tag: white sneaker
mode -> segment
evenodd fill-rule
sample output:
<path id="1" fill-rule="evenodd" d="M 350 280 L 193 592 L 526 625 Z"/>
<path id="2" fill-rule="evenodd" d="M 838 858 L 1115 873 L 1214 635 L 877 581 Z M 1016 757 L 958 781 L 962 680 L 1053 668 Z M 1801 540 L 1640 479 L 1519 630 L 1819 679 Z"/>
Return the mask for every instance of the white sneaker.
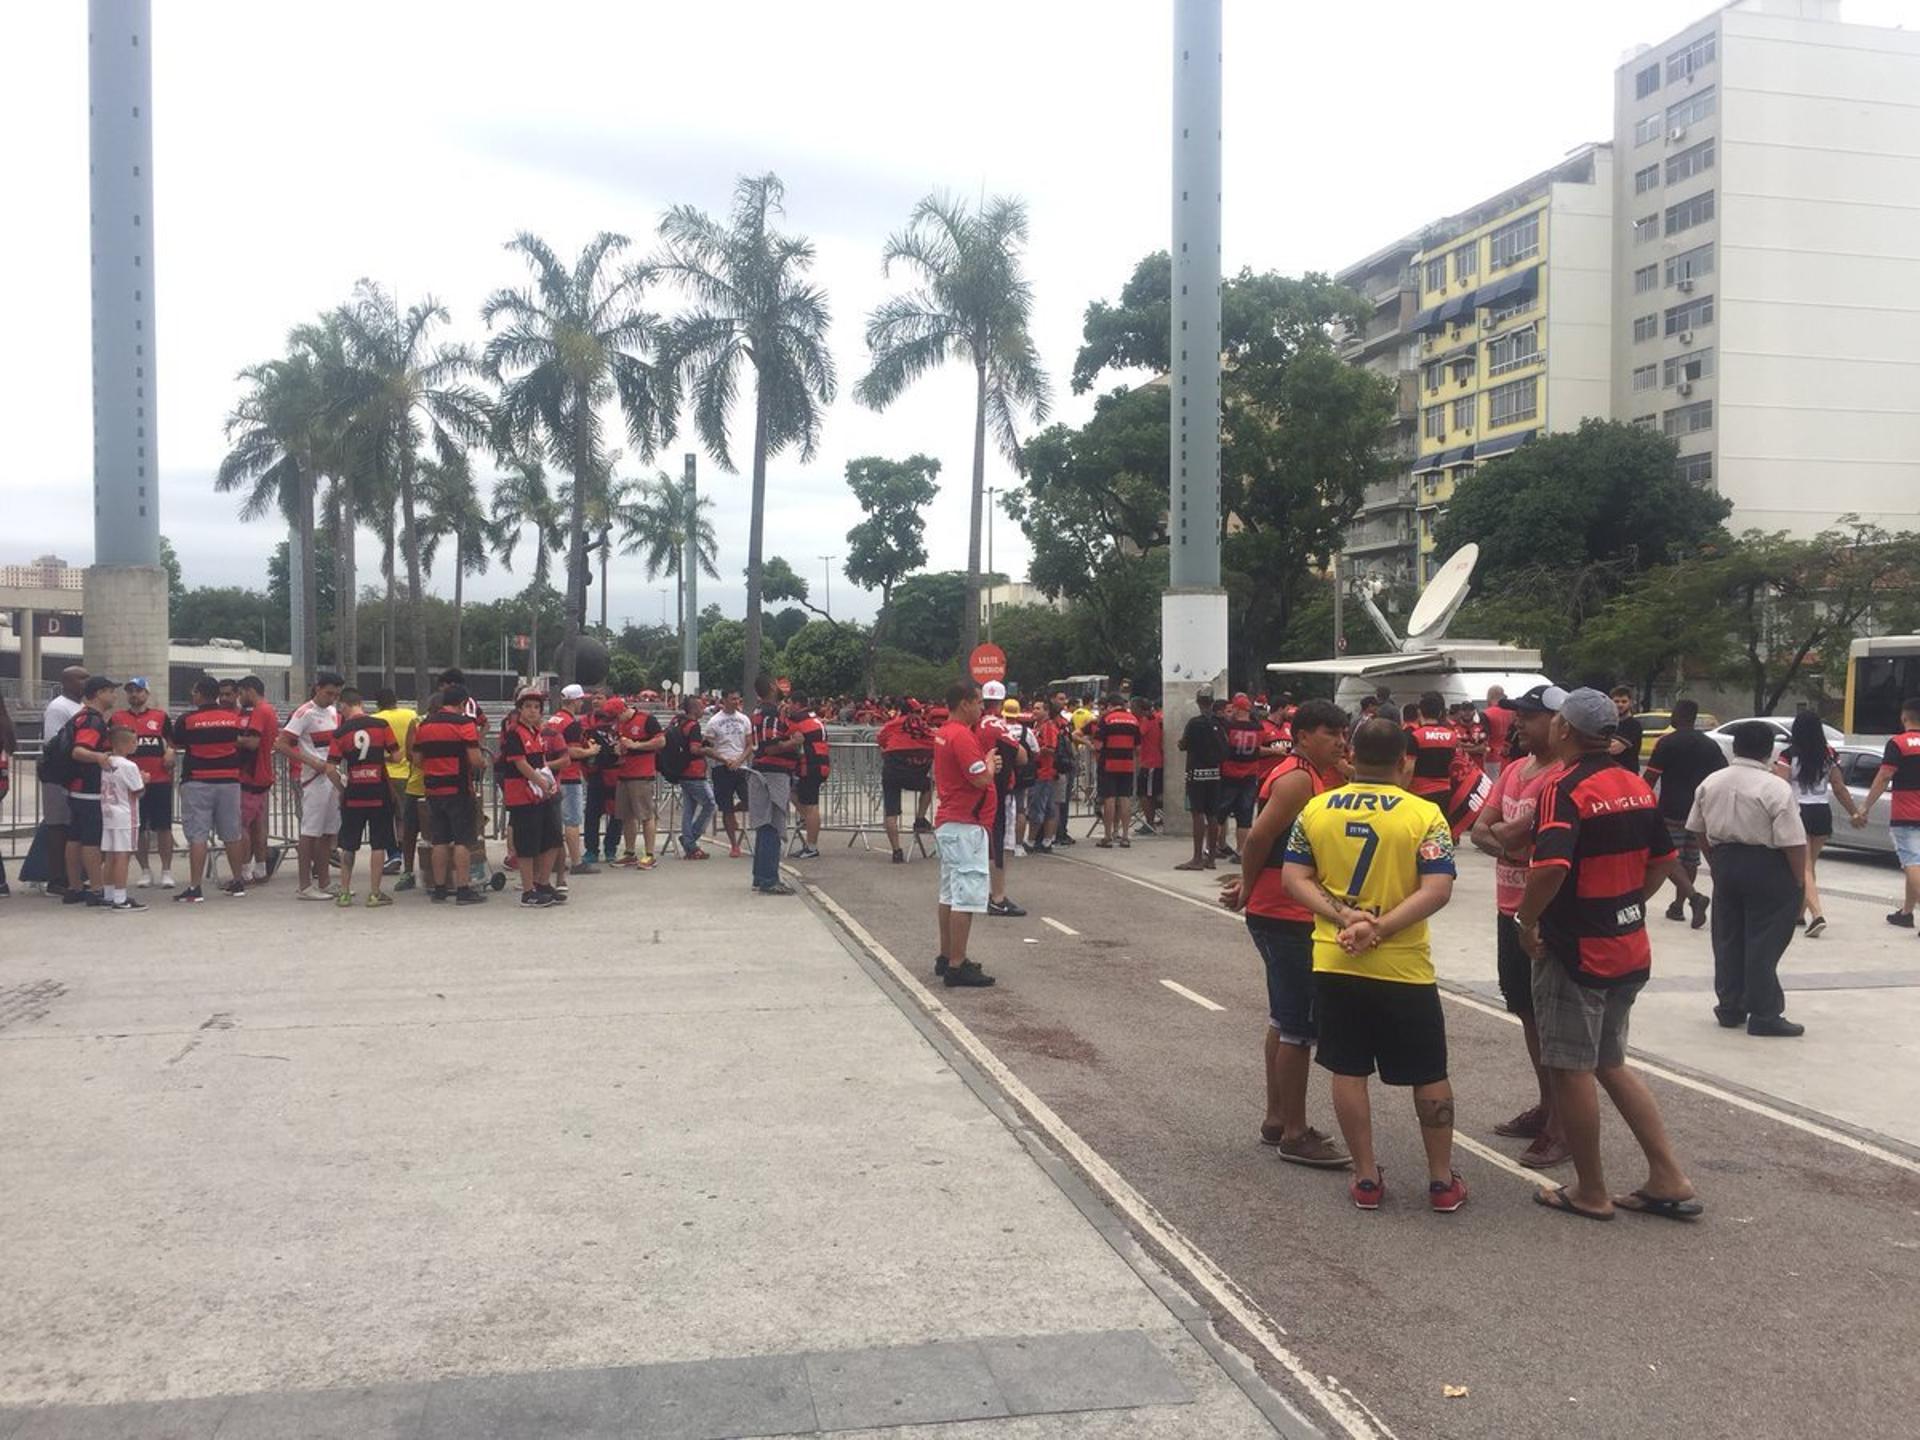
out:
<path id="1" fill-rule="evenodd" d="M 150 871 L 143 869 L 136 883 L 136 887 L 141 889 L 150 888 L 154 882 Z"/>
<path id="2" fill-rule="evenodd" d="M 297 892 L 297 898 L 301 900 L 321 902 L 331 901 L 335 898 L 333 894 L 324 888 L 316 886 L 310 886 Z"/>
<path id="3" fill-rule="evenodd" d="M 175 888 L 175 879 L 171 871 L 166 871 L 162 873 L 160 881 L 160 888 L 167 890 L 171 890 Z"/>

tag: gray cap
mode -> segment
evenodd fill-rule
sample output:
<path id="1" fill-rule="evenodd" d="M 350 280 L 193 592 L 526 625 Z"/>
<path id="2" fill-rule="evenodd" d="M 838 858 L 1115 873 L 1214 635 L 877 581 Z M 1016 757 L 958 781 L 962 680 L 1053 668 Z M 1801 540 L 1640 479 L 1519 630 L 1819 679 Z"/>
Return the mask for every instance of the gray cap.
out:
<path id="1" fill-rule="evenodd" d="M 1593 688 L 1584 687 L 1568 692 L 1558 708 L 1559 715 L 1576 732 L 1592 738 L 1604 738 L 1612 736 L 1617 731 L 1619 716 L 1613 701 L 1605 694 Z"/>

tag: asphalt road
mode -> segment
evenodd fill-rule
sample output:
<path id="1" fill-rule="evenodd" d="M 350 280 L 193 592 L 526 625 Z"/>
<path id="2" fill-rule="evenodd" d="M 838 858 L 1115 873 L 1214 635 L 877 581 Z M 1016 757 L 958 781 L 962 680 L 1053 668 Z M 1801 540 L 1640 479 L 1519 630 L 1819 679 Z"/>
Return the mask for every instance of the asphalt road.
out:
<path id="1" fill-rule="evenodd" d="M 1920 1175 L 1686 1087 L 1653 1081 L 1678 1148 L 1709 1214 L 1693 1226 L 1624 1214 L 1607 1226 L 1547 1213 L 1530 1203 L 1534 1182 L 1460 1147 L 1456 1161 L 1473 1195 L 1458 1215 L 1434 1216 L 1425 1204 L 1417 1127 L 1403 1093 L 1375 1090 L 1375 1126 L 1390 1193 L 1384 1210 L 1365 1215 L 1347 1204 L 1344 1175 L 1288 1167 L 1258 1143 L 1265 994 L 1260 964 L 1240 921 L 1064 857 L 1016 862 L 1011 893 L 1032 912 L 1027 920 L 977 920 L 973 954 L 1001 977 L 995 990 L 938 992 L 959 1018 L 1138 1191 L 1286 1329 L 1288 1343 L 1314 1373 L 1351 1392 L 1396 1437 L 1640 1436 L 1757 1437 L 1908 1432 L 1920 1389 Z M 799 870 L 903 962 L 931 983 L 935 865 L 890 866 L 883 851 L 835 850 Z M 1533 1098 L 1517 1027 L 1458 997 L 1446 1006 L 1460 1135 L 1512 1155 L 1520 1148 L 1490 1130 Z M 1630 1190 L 1644 1178 L 1630 1135 L 1608 1110 L 1605 1148 L 1612 1189 Z M 1269 1379 L 1312 1413 L 1313 1405 L 1265 1355 L 1254 1356 Z M 1315 1124 L 1336 1131 L 1319 1074 L 1309 1095 Z M 1224 1008 L 1215 1011 L 1164 986 L 1167 979 Z"/>

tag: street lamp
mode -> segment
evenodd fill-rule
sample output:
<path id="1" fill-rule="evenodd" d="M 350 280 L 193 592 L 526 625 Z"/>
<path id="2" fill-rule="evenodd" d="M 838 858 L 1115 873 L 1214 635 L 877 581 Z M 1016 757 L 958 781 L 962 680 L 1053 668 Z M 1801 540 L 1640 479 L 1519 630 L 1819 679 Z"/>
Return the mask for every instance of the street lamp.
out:
<path id="1" fill-rule="evenodd" d="M 823 607 L 829 618 L 831 609 L 831 570 L 832 562 L 839 557 L 832 555 L 817 556 L 823 563 L 824 578 Z"/>

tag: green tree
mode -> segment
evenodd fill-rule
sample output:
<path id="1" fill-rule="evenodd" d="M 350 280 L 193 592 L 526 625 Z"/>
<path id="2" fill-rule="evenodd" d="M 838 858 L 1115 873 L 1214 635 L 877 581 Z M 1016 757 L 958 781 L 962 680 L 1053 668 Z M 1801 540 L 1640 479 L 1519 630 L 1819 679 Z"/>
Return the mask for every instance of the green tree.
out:
<path id="1" fill-rule="evenodd" d="M 780 650 L 782 669 L 791 680 L 796 692 L 815 700 L 856 692 L 861 686 L 866 669 L 868 637 L 864 629 L 858 625 L 809 623 L 803 626 Z"/>
<path id="2" fill-rule="evenodd" d="M 684 563 L 691 542 L 697 551 L 700 572 L 710 578 L 719 579 L 717 538 L 709 514 L 714 502 L 691 487 L 662 473 L 651 480 L 624 487 L 612 512 L 622 532 L 621 553 L 641 556 L 649 581 L 664 573 L 673 577 L 676 588 L 675 614 L 678 631 L 684 632 L 686 605 Z"/>
<path id="3" fill-rule="evenodd" d="M 742 622 L 728 619 L 703 620 L 699 636 L 699 661 L 703 684 L 726 690 L 741 691 L 743 687 L 746 629 Z"/>
<path id="4" fill-rule="evenodd" d="M 976 376 L 966 604 L 961 617 L 961 648 L 970 651 L 978 641 L 985 464 L 988 428 L 1016 469 L 1024 464 L 1016 426 L 1025 414 L 1040 424 L 1049 410 L 1049 389 L 1029 328 L 1034 296 L 1021 264 L 1029 233 L 1025 205 L 1009 197 L 995 197 L 976 212 L 959 200 L 932 194 L 916 204 L 905 230 L 887 238 L 883 251 L 883 270 L 890 275 L 896 263 L 909 269 L 917 283 L 908 293 L 886 299 L 870 313 L 865 331 L 872 363 L 855 390 L 861 403 L 882 411 L 918 378 L 949 360 L 969 362 Z"/>
<path id="5" fill-rule="evenodd" d="M 495 539 L 492 523 L 482 505 L 467 452 L 459 448 L 422 463 L 419 468 L 420 499 L 425 511 L 420 518 L 421 564 L 431 573 L 441 542 L 451 543 L 453 551 L 453 621 L 449 647 L 457 665 L 464 651 L 462 627 L 465 575 L 486 573 L 489 550 Z"/>
<path id="6" fill-rule="evenodd" d="M 172 634 L 184 643 L 198 643 L 214 638 L 234 639 L 264 650 L 277 650 L 288 641 L 289 615 L 283 609 L 276 618 L 269 596 L 261 591 L 237 586 L 218 587 L 199 587 L 184 591 L 173 609 Z"/>
<path id="7" fill-rule="evenodd" d="M 162 534 L 159 540 L 160 563 L 167 575 L 170 614 L 175 610 L 186 593 L 182 568 L 175 549 L 168 537 Z"/>
<path id="8" fill-rule="evenodd" d="M 762 601 L 767 602 L 793 602 L 829 624 L 838 624 L 828 612 L 810 601 L 810 582 L 795 570 L 785 558 L 776 555 L 766 558 L 761 573 Z"/>
<path id="9" fill-rule="evenodd" d="M 334 640 L 340 608 L 334 591 L 337 567 L 330 530 L 323 528 L 316 533 L 312 563 L 316 577 L 317 607 L 320 618 L 316 654 L 336 655 Z M 285 617 L 270 633 L 282 636 L 285 643 L 291 644 L 286 634 L 290 627 L 291 607 L 291 544 L 283 538 L 269 553 L 266 575 L 266 596 L 270 605 L 278 615 Z"/>
<path id="10" fill-rule="evenodd" d="M 793 445 L 804 462 L 814 457 L 824 410 L 836 393 L 835 369 L 828 342 L 830 315 L 824 290 L 807 280 L 816 256 L 811 241 L 772 229 L 771 218 L 783 214 L 784 186 L 772 173 L 738 180 L 729 223 L 722 224 L 692 206 L 675 206 L 660 222 L 662 249 L 652 264 L 687 294 L 691 307 L 674 322 L 670 346 L 679 377 L 690 393 L 695 428 L 708 452 L 725 470 L 734 471 L 728 440 L 729 415 L 744 369 L 753 369 L 755 393 L 745 632 L 743 664 L 750 679 L 760 673 L 762 640 L 762 568 L 767 459 Z"/>
<path id="11" fill-rule="evenodd" d="M 1049 681 L 1073 673 L 1088 673 L 1106 665 L 1106 657 L 1089 657 L 1081 654 L 1081 631 L 1069 613 L 1045 605 L 1021 605 L 995 609 L 995 641 L 1007 653 L 1008 681 L 1024 695 L 1040 694 Z"/>
<path id="12" fill-rule="evenodd" d="M 924 571 L 905 578 L 895 588 L 889 621 L 889 643 L 925 660 L 952 665 L 961 654 L 962 617 L 970 578 L 962 571 Z"/>
<path id="13" fill-rule="evenodd" d="M 847 532 L 848 552 L 842 573 L 861 589 L 880 590 L 881 608 L 869 633 L 867 688 L 874 689 L 877 651 L 887 625 L 894 589 L 903 579 L 927 564 L 924 512 L 938 493 L 939 461 L 917 453 L 902 462 L 873 456 L 848 461 L 846 480 L 866 517 Z"/>
<path id="14" fill-rule="evenodd" d="M 672 436 L 676 396 L 672 366 L 659 361 L 658 350 L 664 333 L 658 319 L 641 305 L 648 272 L 636 267 L 615 270 L 614 262 L 630 241 L 610 231 L 595 235 L 569 271 L 541 238 L 524 231 L 506 245 L 525 259 L 535 280 L 530 289 L 499 289 L 484 303 L 481 315 L 492 332 L 484 350 L 484 372 L 500 386 L 494 442 L 502 452 L 540 453 L 572 478 L 565 529 L 567 558 L 563 637 L 557 668 L 564 679 L 573 679 L 575 642 L 586 627 L 589 511 L 596 489 L 610 483 L 611 467 L 604 452 L 602 412 L 611 403 L 623 418 L 631 450 L 644 462 Z"/>
<path id="15" fill-rule="evenodd" d="M 537 459 L 523 454 L 507 457 L 504 473 L 496 479 L 491 498 L 491 543 L 503 568 L 512 571 L 514 553 L 524 532 L 531 534 L 533 545 L 530 586 L 543 590 L 550 589 L 551 557 L 566 545 L 566 521 L 547 484 L 544 468 Z"/>
<path id="16" fill-rule="evenodd" d="M 771 639 L 775 647 L 784 647 L 810 620 L 805 611 L 795 606 L 788 606 L 773 613 L 766 623 L 765 632 Z"/>

